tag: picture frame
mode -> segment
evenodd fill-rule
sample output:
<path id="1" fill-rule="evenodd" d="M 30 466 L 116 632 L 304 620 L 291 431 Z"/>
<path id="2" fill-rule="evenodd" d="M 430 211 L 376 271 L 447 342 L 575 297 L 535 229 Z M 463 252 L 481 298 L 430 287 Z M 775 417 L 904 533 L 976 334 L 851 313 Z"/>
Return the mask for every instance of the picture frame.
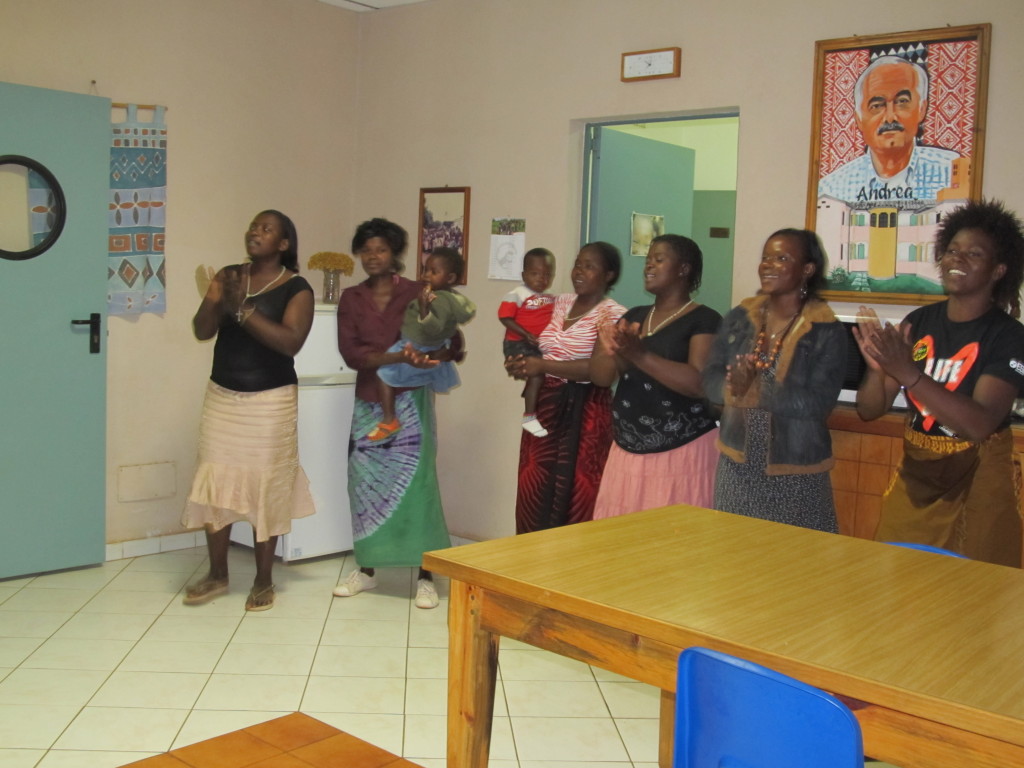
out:
<path id="1" fill-rule="evenodd" d="M 823 295 L 828 300 L 884 304 L 926 304 L 944 298 L 936 267 L 934 240 L 939 220 L 951 210 L 981 196 L 991 32 L 991 24 L 964 26 L 817 41 L 815 47 L 812 129 L 806 215 L 806 227 L 817 232 L 829 257 L 828 289 Z"/>
<path id="2" fill-rule="evenodd" d="M 468 249 L 470 210 L 470 187 L 450 187 L 420 188 L 419 219 L 417 247 L 417 262 L 421 271 L 432 248 L 442 246 L 454 248 L 464 258 L 465 266 L 459 285 L 465 285 L 468 278 Z"/>

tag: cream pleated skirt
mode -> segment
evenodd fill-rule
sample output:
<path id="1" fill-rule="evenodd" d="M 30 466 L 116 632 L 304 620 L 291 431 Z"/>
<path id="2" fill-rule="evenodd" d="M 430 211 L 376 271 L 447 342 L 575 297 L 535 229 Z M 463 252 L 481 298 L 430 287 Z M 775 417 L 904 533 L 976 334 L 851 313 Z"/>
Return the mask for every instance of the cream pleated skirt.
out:
<path id="1" fill-rule="evenodd" d="M 290 532 L 291 520 L 315 514 L 307 477 L 298 462 L 297 427 L 297 387 L 292 385 L 259 392 L 237 392 L 209 381 L 201 418 L 197 468 L 181 523 L 188 528 L 208 527 L 215 532 L 234 522 L 247 521 L 252 525 L 258 541 Z"/>

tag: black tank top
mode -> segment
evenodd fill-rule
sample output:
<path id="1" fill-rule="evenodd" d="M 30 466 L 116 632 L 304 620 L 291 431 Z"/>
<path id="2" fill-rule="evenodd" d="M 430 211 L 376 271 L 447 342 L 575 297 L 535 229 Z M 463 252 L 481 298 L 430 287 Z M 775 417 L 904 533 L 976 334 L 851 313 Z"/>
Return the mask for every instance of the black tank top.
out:
<path id="1" fill-rule="evenodd" d="M 224 317 L 221 321 L 215 345 L 211 378 L 216 384 L 235 391 L 248 392 L 263 391 L 297 383 L 293 358 L 275 351 L 265 346 L 248 333 L 232 318 Z M 311 287 L 303 277 L 295 275 L 277 287 L 258 296 L 249 299 L 249 303 L 256 306 L 258 312 L 279 323 L 291 298 L 303 291 L 312 291 Z"/>

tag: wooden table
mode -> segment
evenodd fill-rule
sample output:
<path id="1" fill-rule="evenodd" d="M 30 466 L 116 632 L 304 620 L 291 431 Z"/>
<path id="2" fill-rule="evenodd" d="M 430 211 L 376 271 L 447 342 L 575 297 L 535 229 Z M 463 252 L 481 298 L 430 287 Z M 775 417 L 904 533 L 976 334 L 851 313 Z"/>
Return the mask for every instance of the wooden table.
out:
<path id="1" fill-rule="evenodd" d="M 426 554 L 423 567 L 451 578 L 448 731 L 448 768 L 486 768 L 488 758 L 499 636 L 507 636 L 662 688 L 661 766 L 669 766 L 677 655 L 685 646 L 700 645 L 744 657 L 827 690 L 872 704 L 858 711 L 867 754 L 902 766 L 926 768 L 1024 766 L 1024 573 L 1015 569 L 946 557 L 687 506 L 677 506 Z"/>

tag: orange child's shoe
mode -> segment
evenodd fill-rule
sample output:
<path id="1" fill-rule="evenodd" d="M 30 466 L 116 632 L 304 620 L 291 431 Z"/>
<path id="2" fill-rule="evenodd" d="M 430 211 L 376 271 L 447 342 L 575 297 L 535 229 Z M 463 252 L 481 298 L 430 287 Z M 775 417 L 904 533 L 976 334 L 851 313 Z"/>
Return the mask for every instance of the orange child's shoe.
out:
<path id="1" fill-rule="evenodd" d="M 389 422 L 379 422 L 374 429 L 367 434 L 367 440 L 374 442 L 379 442 L 395 435 L 401 428 L 401 424 L 397 418 Z"/>

